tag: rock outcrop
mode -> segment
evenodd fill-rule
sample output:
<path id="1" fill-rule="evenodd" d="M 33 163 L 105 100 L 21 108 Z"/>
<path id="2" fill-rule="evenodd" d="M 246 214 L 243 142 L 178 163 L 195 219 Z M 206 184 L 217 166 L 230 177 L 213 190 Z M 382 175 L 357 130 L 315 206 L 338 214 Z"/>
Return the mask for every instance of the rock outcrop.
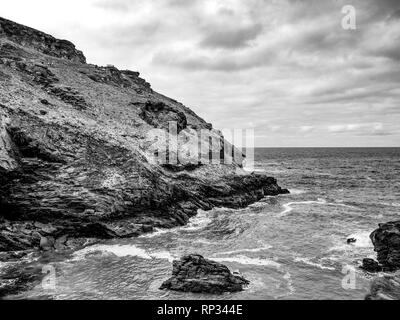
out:
<path id="1" fill-rule="evenodd" d="M 247 174 L 242 168 L 242 152 L 225 140 L 222 134 L 184 105 L 153 91 L 148 83 L 137 72 L 118 69 L 112 66 L 102 67 L 85 63 L 86 59 L 71 43 L 4 19 L 0 19 L 0 251 L 21 250 L 33 248 L 60 249 L 83 243 L 88 239 L 133 237 L 158 227 L 166 228 L 185 224 L 199 209 L 209 210 L 216 206 L 243 207 L 268 195 L 276 195 L 289 192 L 279 187 L 276 180 L 265 175 Z M 169 122 L 177 123 L 179 137 L 168 131 Z M 214 162 L 213 155 L 222 156 Z"/>
<path id="2" fill-rule="evenodd" d="M 364 260 L 363 258 L 362 264 L 360 268 L 368 272 L 379 272 L 383 270 L 382 266 L 376 261 L 374 259 L 366 258 Z"/>
<path id="3" fill-rule="evenodd" d="M 400 269 L 400 221 L 395 221 L 382 224 L 379 224 L 379 228 L 372 232 L 370 237 L 374 246 L 374 249 L 377 253 L 377 259 L 380 264 L 385 270 L 390 271 Z"/>
<path id="4" fill-rule="evenodd" d="M 74 61 L 82 63 L 86 63 L 86 59 L 82 52 L 76 49 L 73 43 L 66 40 L 60 40 L 37 30 L 21 25 L 0 17 L 0 37 L 8 39 L 25 47 L 30 47 L 38 51 L 51 56 L 68 59 Z"/>
<path id="5" fill-rule="evenodd" d="M 364 298 L 367 300 L 400 300 L 400 275 L 398 274 L 396 275 L 387 275 L 374 279 L 371 285 L 370 293 Z"/>
<path id="6" fill-rule="evenodd" d="M 393 272 L 400 269 L 400 221 L 395 221 L 393 222 L 379 224 L 379 228 L 371 233 L 370 237 L 374 246 L 374 249 L 377 253 L 377 261 L 370 259 L 364 259 L 362 268 L 367 271 L 372 272 Z M 367 295 L 366 300 L 400 300 L 400 277 L 399 272 L 378 277 L 372 281 L 370 294 Z"/>
<path id="7" fill-rule="evenodd" d="M 226 292 L 235 292 L 242 291 L 244 287 L 250 282 L 241 276 L 232 274 L 227 267 L 219 263 L 206 259 L 200 255 L 192 254 L 191 255 L 187 255 L 178 260 L 173 261 L 173 266 L 172 277 L 166 281 L 161 285 L 160 289 L 167 289 L 177 291 L 200 293 L 220 294 Z"/>

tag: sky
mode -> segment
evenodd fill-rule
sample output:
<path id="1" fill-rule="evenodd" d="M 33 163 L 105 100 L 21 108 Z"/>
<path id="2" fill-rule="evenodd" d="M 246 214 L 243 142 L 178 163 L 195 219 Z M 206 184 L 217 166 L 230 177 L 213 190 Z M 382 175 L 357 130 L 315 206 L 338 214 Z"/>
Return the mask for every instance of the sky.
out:
<path id="1" fill-rule="evenodd" d="M 0 16 L 39 29 L 56 37 L 72 41 L 85 55 L 89 63 L 101 65 L 112 64 L 119 68 L 139 71 L 155 90 L 181 102 L 219 129 L 254 129 L 256 147 L 380 147 L 400 146 L 400 0 L 392 0 L 192 0 L 0 0 Z M 342 23 L 348 12 L 341 12 L 346 4 L 355 8 L 355 29 L 343 28 Z"/>

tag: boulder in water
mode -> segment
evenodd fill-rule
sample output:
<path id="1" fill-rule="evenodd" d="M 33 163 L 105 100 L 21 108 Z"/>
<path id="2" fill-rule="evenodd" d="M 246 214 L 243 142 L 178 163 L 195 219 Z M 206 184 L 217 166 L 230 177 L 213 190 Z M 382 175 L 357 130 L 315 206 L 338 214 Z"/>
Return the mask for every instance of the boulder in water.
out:
<path id="1" fill-rule="evenodd" d="M 363 259 L 363 263 L 361 267 L 360 268 L 366 271 L 371 272 L 378 272 L 382 271 L 382 266 L 380 266 L 378 262 L 373 259 L 368 258 L 364 258 L 366 259 Z"/>
<path id="2" fill-rule="evenodd" d="M 354 238 L 351 238 L 347 239 L 347 244 L 355 243 L 357 240 Z"/>
<path id="3" fill-rule="evenodd" d="M 203 256 L 195 254 L 191 254 L 183 257 L 179 260 L 175 260 L 173 263 L 173 276 L 162 284 L 160 289 L 167 289 L 177 291 L 200 293 L 205 293 L 220 294 L 224 292 L 235 292 L 242 291 L 244 286 L 248 285 L 250 282 L 241 276 L 232 274 L 226 266 L 217 262 L 205 259 Z"/>
<path id="4" fill-rule="evenodd" d="M 379 228 L 372 232 L 370 237 L 374 246 L 374 249 L 377 253 L 377 259 L 379 263 L 383 266 L 385 270 L 392 271 L 400 269 L 400 221 L 395 221 L 382 224 L 379 224 Z"/>

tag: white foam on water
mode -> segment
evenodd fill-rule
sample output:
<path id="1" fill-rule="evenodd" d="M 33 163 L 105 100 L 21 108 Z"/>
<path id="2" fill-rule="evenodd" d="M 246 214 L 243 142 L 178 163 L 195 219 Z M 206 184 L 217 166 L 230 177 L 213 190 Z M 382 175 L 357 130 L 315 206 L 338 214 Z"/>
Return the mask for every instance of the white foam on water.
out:
<path id="1" fill-rule="evenodd" d="M 152 259 L 156 259 L 167 260 L 171 262 L 175 259 L 168 251 L 161 251 L 149 252 L 144 249 L 138 247 L 134 245 L 95 245 L 75 252 L 73 256 L 73 261 L 82 260 L 89 254 L 97 252 L 106 253 L 112 254 L 119 257 L 123 257 L 130 256 L 148 260 Z"/>
<path id="2" fill-rule="evenodd" d="M 200 230 L 204 228 L 209 224 L 212 222 L 212 221 L 207 212 L 202 210 L 199 210 L 198 214 L 194 217 L 190 218 L 187 225 L 180 228 L 180 230 L 189 231 L 195 231 Z"/>
<path id="3" fill-rule="evenodd" d="M 283 205 L 284 210 L 275 217 L 280 217 L 284 216 L 294 210 L 293 206 L 296 205 L 300 205 L 315 204 L 319 204 L 324 205 L 322 204 L 327 204 L 326 200 L 322 199 L 318 199 L 318 201 L 305 201 L 291 202 L 284 204 Z"/>
<path id="4" fill-rule="evenodd" d="M 167 261 L 171 262 L 177 259 L 169 253 L 171 252 L 166 251 L 162 251 L 160 252 L 154 252 L 150 253 L 150 256 L 153 258 L 165 260 L 169 260 Z"/>
<path id="5" fill-rule="evenodd" d="M 298 205 L 303 205 L 314 204 L 332 206 L 336 206 L 349 208 L 359 210 L 358 208 L 338 202 L 332 203 L 328 202 L 324 199 L 318 198 L 318 200 L 316 201 L 305 201 L 291 202 L 281 205 L 285 209 L 275 217 L 281 217 L 286 215 L 292 211 L 294 210 L 293 206 Z"/>
<path id="6" fill-rule="evenodd" d="M 400 207 L 400 203 L 392 202 L 378 202 L 379 205 L 389 206 L 396 207 Z"/>
<path id="7" fill-rule="evenodd" d="M 155 237 L 168 233 L 175 233 L 177 230 L 177 228 L 166 229 L 156 228 L 155 228 L 153 232 L 145 234 L 139 236 L 139 238 L 151 238 Z"/>
<path id="8" fill-rule="evenodd" d="M 356 239 L 356 242 L 352 244 L 353 246 L 363 248 L 367 248 L 371 247 L 372 249 L 373 245 L 372 242 L 370 238 L 371 231 L 359 231 L 357 232 L 352 234 L 347 237 L 348 240 L 348 238 L 352 238 Z"/>
<path id="9" fill-rule="evenodd" d="M 176 233 L 181 230 L 188 231 L 194 231 L 199 230 L 205 227 L 212 221 L 209 217 L 207 212 L 199 209 L 197 213 L 194 217 L 190 218 L 188 222 L 185 226 L 181 226 L 169 229 L 155 228 L 155 231 L 139 236 L 139 238 L 152 238 L 163 235 L 169 233 Z"/>
<path id="10" fill-rule="evenodd" d="M 246 256 L 241 255 L 233 257 L 213 258 L 212 259 L 213 261 L 222 262 L 232 262 L 241 264 L 245 265 L 266 266 L 268 266 L 276 268 L 276 269 L 280 269 L 281 265 L 275 261 L 263 258 L 250 258 Z"/>
<path id="11" fill-rule="evenodd" d="M 331 251 L 353 251 L 355 247 L 356 248 L 373 248 L 373 246 L 372 242 L 369 237 L 371 233 L 371 231 L 360 230 L 353 233 L 349 235 L 344 239 L 340 239 L 333 247 L 328 250 Z M 349 244 L 347 244 L 347 239 L 350 239 L 348 238 L 352 238 L 356 239 L 356 242 Z"/>
<path id="12" fill-rule="evenodd" d="M 249 172 L 266 172 L 266 170 L 264 169 L 249 167 L 245 167 L 247 166 L 243 167 L 243 170 Z"/>
<path id="13" fill-rule="evenodd" d="M 300 262 L 310 266 L 316 267 L 321 269 L 332 270 L 337 270 L 333 267 L 328 267 L 318 263 L 312 262 L 310 259 L 301 257 L 297 257 L 293 260 L 296 262 Z"/>
<path id="14" fill-rule="evenodd" d="M 283 277 L 287 282 L 287 284 L 289 291 L 288 295 L 290 295 L 294 293 L 295 291 L 295 287 L 294 289 L 293 283 L 291 278 L 291 274 L 288 272 L 286 272 Z"/>
<path id="15" fill-rule="evenodd" d="M 306 193 L 307 191 L 299 189 L 289 189 L 290 194 L 293 195 L 298 195 Z"/>
<path id="16" fill-rule="evenodd" d="M 119 257 L 131 256 L 135 256 L 144 259 L 152 259 L 152 257 L 143 249 L 137 247 L 133 245 L 94 245 L 75 252 L 73 260 L 79 260 L 84 259 L 86 255 L 97 252 L 110 253 L 115 255 Z"/>
<path id="17" fill-rule="evenodd" d="M 264 247 L 249 249 L 241 249 L 230 251 L 222 252 L 216 254 L 218 255 L 234 254 L 238 253 L 245 252 L 258 252 L 271 249 L 273 247 L 271 246 L 264 246 Z"/>

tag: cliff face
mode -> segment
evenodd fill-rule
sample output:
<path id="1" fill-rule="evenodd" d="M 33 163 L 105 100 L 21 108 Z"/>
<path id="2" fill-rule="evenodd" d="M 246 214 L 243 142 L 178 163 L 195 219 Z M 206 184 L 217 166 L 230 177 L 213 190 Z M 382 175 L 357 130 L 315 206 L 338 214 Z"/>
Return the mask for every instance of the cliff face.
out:
<path id="1" fill-rule="evenodd" d="M 394 222 L 390 222 L 379 225 L 379 228 L 372 232 L 370 236 L 372 242 L 374 246 L 374 249 L 377 253 L 377 259 L 379 263 L 385 271 L 391 271 L 395 270 L 400 269 L 400 221 L 396 221 Z"/>
<path id="2" fill-rule="evenodd" d="M 288 192 L 278 186 L 275 179 L 264 175 L 245 175 L 241 167 L 242 153 L 225 141 L 221 133 L 180 103 L 153 91 L 148 83 L 137 72 L 87 64 L 84 56 L 71 42 L 56 39 L 39 31 L 0 18 L 0 251 L 20 250 L 39 246 L 44 243 L 50 247 L 63 248 L 72 245 L 77 239 L 96 238 L 129 237 L 150 231 L 155 227 L 170 227 L 183 224 L 200 209 L 208 210 L 215 206 L 240 207 L 260 199 L 265 195 L 275 195 Z M 166 162 L 155 161 L 155 155 L 161 147 L 169 151 Z M 177 140 L 167 130 L 171 121 L 177 124 Z M 223 160 L 213 164 L 208 161 L 209 154 L 221 154 Z M 164 135 L 169 143 L 168 150 L 160 136 Z M 205 156 L 199 161 L 196 156 L 200 153 Z M 209 135 L 200 135 L 201 130 Z M 177 163 L 170 160 L 177 157 Z"/>
<path id="3" fill-rule="evenodd" d="M 369 293 L 366 298 L 368 300 L 400 300 L 400 274 L 398 271 L 400 268 L 400 220 L 391 222 L 379 224 L 379 228 L 375 230 L 371 233 L 370 238 L 374 246 L 374 249 L 377 253 L 377 262 L 371 259 L 364 259 L 364 269 L 371 272 L 377 272 L 381 271 L 388 272 L 393 272 L 390 274 L 385 274 L 374 279 L 371 285 L 370 295 Z M 365 260 L 372 261 L 368 264 L 374 267 L 365 267 L 367 261 Z"/>

